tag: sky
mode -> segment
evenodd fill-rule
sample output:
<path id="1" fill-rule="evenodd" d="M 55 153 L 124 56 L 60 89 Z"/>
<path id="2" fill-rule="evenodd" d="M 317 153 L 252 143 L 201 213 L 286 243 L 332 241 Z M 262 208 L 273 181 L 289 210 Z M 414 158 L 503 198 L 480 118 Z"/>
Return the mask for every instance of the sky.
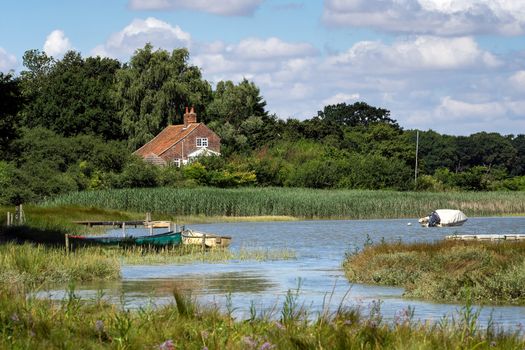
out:
<path id="1" fill-rule="evenodd" d="M 213 85 L 222 80 L 240 81 L 245 78 L 256 83 L 267 103 L 267 110 L 282 119 L 295 118 L 301 120 L 314 117 L 325 105 L 363 101 L 375 107 L 386 108 L 404 129 L 433 130 L 448 135 L 468 135 L 482 131 L 516 135 L 525 133 L 525 0 L 182 0 L 3 0 L 0 4 L 0 72 L 14 71 L 17 75 L 24 69 L 22 59 L 25 50 L 38 49 L 59 60 L 67 50 L 77 50 L 84 57 L 100 55 L 127 62 L 134 52 L 149 42 L 157 49 L 171 50 L 185 46 L 190 52 L 190 63 L 201 68 L 204 78 Z"/>

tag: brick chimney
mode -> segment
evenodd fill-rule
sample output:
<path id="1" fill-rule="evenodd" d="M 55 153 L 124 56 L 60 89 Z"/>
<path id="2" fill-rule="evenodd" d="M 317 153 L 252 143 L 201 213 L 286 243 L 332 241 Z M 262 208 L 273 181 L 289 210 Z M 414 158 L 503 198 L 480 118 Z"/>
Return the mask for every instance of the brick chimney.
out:
<path id="1" fill-rule="evenodd" d="M 184 128 L 187 128 L 190 123 L 197 123 L 197 116 L 195 112 L 194 111 L 194 107 L 191 107 L 191 109 L 188 113 L 188 107 L 185 108 L 185 113 L 183 117 L 184 123 Z"/>

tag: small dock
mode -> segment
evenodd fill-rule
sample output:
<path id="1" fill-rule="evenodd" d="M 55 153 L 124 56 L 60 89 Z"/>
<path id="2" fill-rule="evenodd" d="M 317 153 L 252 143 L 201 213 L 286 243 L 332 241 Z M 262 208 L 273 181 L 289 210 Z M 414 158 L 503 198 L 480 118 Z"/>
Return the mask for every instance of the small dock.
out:
<path id="1" fill-rule="evenodd" d="M 143 226 L 145 225 L 145 221 L 74 221 L 75 224 L 84 225 L 89 227 L 98 226 L 105 226 L 120 227 L 120 228 L 124 226 L 132 227 Z"/>
<path id="2" fill-rule="evenodd" d="M 525 234 L 479 234 L 477 235 L 448 235 L 444 238 L 447 240 L 473 241 L 503 241 L 501 240 L 510 241 L 525 241 Z"/>

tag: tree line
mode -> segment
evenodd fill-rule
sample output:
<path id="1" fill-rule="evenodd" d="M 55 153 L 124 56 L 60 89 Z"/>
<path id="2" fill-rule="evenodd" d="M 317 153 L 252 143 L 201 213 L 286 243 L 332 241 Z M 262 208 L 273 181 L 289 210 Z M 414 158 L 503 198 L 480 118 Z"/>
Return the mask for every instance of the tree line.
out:
<path id="1" fill-rule="evenodd" d="M 453 190 L 525 190 L 525 135 L 504 135 L 482 132 L 466 136 L 442 135 L 432 130 L 419 132 L 418 179 L 414 180 L 416 131 L 403 129 L 386 109 L 359 102 L 326 106 L 314 116 L 306 116 L 304 120 L 279 118 L 266 110 L 266 104 L 256 84 L 245 79 L 239 83 L 220 81 L 213 86 L 204 79 L 199 68 L 190 64 L 188 50 L 181 48 L 169 52 L 147 44 L 124 63 L 111 58 L 85 57 L 71 50 L 58 60 L 38 50 L 29 50 L 23 55 L 24 69 L 19 75 L 0 73 L 0 202 L 6 204 L 38 200 L 68 191 L 108 188 L 205 185 L 223 187 L 248 186 L 270 186 L 448 191 Z M 181 123 L 185 106 L 194 106 L 201 120 L 222 138 L 222 156 L 203 158 L 183 168 L 151 166 L 132 156 L 132 152 L 152 138 L 167 125 Z"/>

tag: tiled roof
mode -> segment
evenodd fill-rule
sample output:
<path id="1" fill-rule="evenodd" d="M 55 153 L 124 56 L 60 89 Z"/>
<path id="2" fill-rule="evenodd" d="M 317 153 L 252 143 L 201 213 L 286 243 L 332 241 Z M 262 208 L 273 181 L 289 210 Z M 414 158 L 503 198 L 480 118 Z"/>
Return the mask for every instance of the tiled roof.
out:
<path id="1" fill-rule="evenodd" d="M 144 157 L 150 154 L 154 154 L 159 156 L 178 142 L 183 139 L 200 125 L 202 123 L 190 123 L 187 128 L 184 128 L 184 125 L 172 125 L 168 126 L 163 130 L 155 137 L 150 141 L 137 150 L 135 153 Z"/>

